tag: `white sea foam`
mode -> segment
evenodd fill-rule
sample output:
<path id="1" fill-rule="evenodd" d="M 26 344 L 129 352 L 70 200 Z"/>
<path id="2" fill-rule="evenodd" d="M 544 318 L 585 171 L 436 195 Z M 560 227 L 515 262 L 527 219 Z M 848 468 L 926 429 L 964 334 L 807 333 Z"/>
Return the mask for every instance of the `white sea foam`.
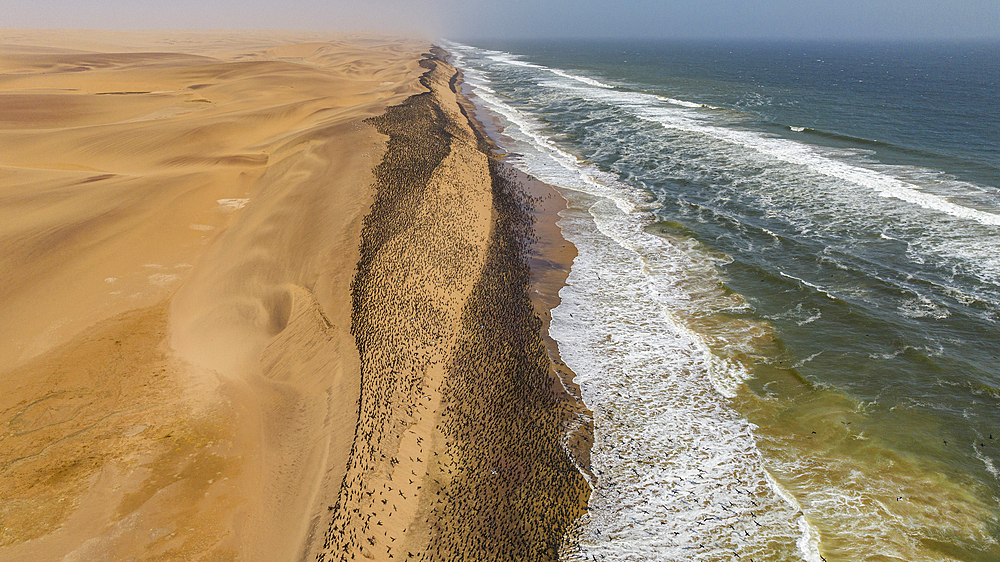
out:
<path id="1" fill-rule="evenodd" d="M 614 85 L 607 84 L 594 79 L 583 76 L 573 75 L 557 69 L 547 68 L 545 69 L 559 76 L 580 82 L 587 85 L 609 89 L 613 89 Z"/>
<path id="2" fill-rule="evenodd" d="M 792 369 L 799 369 L 817 357 L 822 354 L 822 351 L 813 354 L 799 361 L 792 365 Z M 809 321 L 799 323 L 799 325 L 802 325 L 809 322 Z"/>
<path id="3" fill-rule="evenodd" d="M 869 189 L 884 197 L 891 197 L 928 209 L 938 211 L 957 218 L 976 221 L 983 225 L 1000 226 L 1000 215 L 956 204 L 941 196 L 922 191 L 918 186 L 883 173 L 829 158 L 818 149 L 806 145 L 783 139 L 766 137 L 756 132 L 729 130 L 712 131 L 714 136 L 753 149 L 782 161 L 803 166 L 814 172 L 842 180 L 848 184 Z"/>
<path id="4" fill-rule="evenodd" d="M 801 278 L 779 271 L 779 274 L 783 277 L 793 280 L 803 285 L 823 294 L 833 300 L 837 300 L 836 296 L 821 286 L 809 282 Z"/>
<path id="5" fill-rule="evenodd" d="M 474 85 L 476 96 L 483 101 L 490 110 L 502 116 L 528 138 L 534 148 L 547 156 L 567 172 L 562 179 L 566 184 L 562 187 L 606 198 L 613 201 L 624 213 L 630 213 L 637 209 L 635 198 L 620 189 L 609 187 L 615 180 L 611 175 L 598 170 L 595 166 L 582 164 L 579 159 L 559 148 L 553 140 L 542 133 L 540 124 L 529 122 L 521 113 L 507 105 L 497 96 Z"/>
<path id="6" fill-rule="evenodd" d="M 728 406 L 721 392 L 730 394 L 744 374 L 727 370 L 692 331 L 680 327 L 665 303 L 683 296 L 668 276 L 655 275 L 668 261 L 685 259 L 665 244 L 658 248 L 659 264 L 644 260 L 651 246 L 628 248 L 615 241 L 631 229 L 631 217 L 620 212 L 616 206 L 581 193 L 566 192 L 577 203 L 592 201 L 589 212 L 568 213 L 559 224 L 579 253 L 552 319 L 551 333 L 559 343 L 563 358 L 576 373 L 585 402 L 595 411 L 595 441 L 591 456 L 597 479 L 589 515 L 584 520 L 578 550 L 566 553 L 571 560 L 600 555 L 619 560 L 683 559 L 697 555 L 704 559 L 729 559 L 735 551 L 742 557 L 783 557 L 780 544 L 785 544 L 784 555 L 793 554 L 798 535 L 793 511 L 769 490 L 751 425 Z"/>
<path id="7" fill-rule="evenodd" d="M 918 318 L 929 317 L 937 319 L 942 319 L 950 316 L 950 312 L 945 308 L 938 305 L 926 296 L 920 295 L 915 298 L 908 299 L 896 309 L 903 315 L 912 318 Z"/>
<path id="8" fill-rule="evenodd" d="M 820 540 L 820 533 L 815 527 L 811 525 L 802 511 L 802 507 L 792 494 L 791 494 L 775 480 L 771 474 L 765 470 L 767 481 L 772 490 L 795 510 L 798 515 L 797 522 L 801 534 L 796 544 L 803 559 L 807 562 L 821 562 L 825 560 L 821 555 L 819 548 Z"/>
<path id="9" fill-rule="evenodd" d="M 583 523 L 578 549 L 568 549 L 564 556 L 577 560 L 596 555 L 621 560 L 683 559 L 698 556 L 704 559 L 732 559 L 732 555 L 782 558 L 794 554 L 802 533 L 793 509 L 770 489 L 753 433 L 754 427 L 727 404 L 748 375 L 741 365 L 714 355 L 705 341 L 674 314 L 698 305 L 686 284 L 705 275 L 712 282 L 712 257 L 693 254 L 691 248 L 649 233 L 644 229 L 653 217 L 643 209 L 643 198 L 605 173 L 562 150 L 542 130 L 542 126 L 470 80 L 480 104 L 506 120 L 505 134 L 516 145 L 508 148 L 521 155 L 515 165 L 562 190 L 577 211 L 566 213 L 559 225 L 579 250 L 559 305 L 552 313 L 551 331 L 567 364 L 575 371 L 585 401 L 595 411 L 595 442 L 590 456 L 596 477 L 590 510 Z M 522 66 L 531 65 L 494 53 L 491 58 Z"/>
<path id="10" fill-rule="evenodd" d="M 559 69 L 555 69 L 521 60 L 517 55 L 506 53 L 497 53 L 490 56 L 490 58 L 496 61 L 511 65 L 537 69 L 546 71 L 561 77 L 581 83 L 589 86 L 607 89 L 614 89 L 613 85 L 607 84 L 588 77 L 571 74 Z"/>
<path id="11" fill-rule="evenodd" d="M 973 443 L 973 448 L 975 456 L 983 463 L 988 472 L 996 479 L 1000 480 L 1000 474 L 994 465 L 991 458 L 985 456 L 980 452 L 975 443 Z"/>
<path id="12" fill-rule="evenodd" d="M 738 390 L 746 372 L 713 354 L 703 336 L 685 327 L 685 314 L 705 302 L 695 291 L 711 284 L 716 258 L 645 231 L 649 219 L 643 195 L 557 146 L 541 123 L 506 103 L 499 77 L 489 90 L 477 89 L 478 103 L 501 116 L 519 167 L 556 187 L 572 202 L 559 224 L 579 252 L 550 326 L 565 361 L 576 373 L 585 401 L 594 411 L 596 432 L 591 461 L 598 477 L 577 549 L 566 549 L 565 557 L 582 560 L 597 555 L 617 560 L 819 559 L 824 535 L 861 537 L 856 544 L 837 545 L 843 560 L 876 557 L 929 561 L 919 535 L 907 530 L 939 528 L 979 544 L 996 544 L 985 528 L 971 493 L 912 469 L 905 458 L 894 458 L 893 470 L 880 472 L 852 459 L 796 454 L 798 443 L 768 443 L 769 468 L 789 489 L 770 476 L 755 442 L 756 428 L 737 413 L 726 398 Z M 874 223 L 887 239 L 904 241 L 911 260 L 959 260 L 971 276 L 1000 278 L 995 215 L 955 195 L 975 188 L 908 170 L 873 165 L 862 152 L 836 151 L 720 125 L 711 113 L 651 95 L 586 83 L 525 61 L 508 65 L 509 55 L 468 50 L 469 60 L 486 69 L 502 63 L 546 89 L 603 102 L 662 128 L 674 144 L 664 146 L 698 173 L 750 169 L 759 174 L 737 196 L 720 188 L 718 197 L 754 196 L 768 213 L 789 212 L 783 218 L 800 227 L 795 236 L 811 236 L 832 228 L 850 229 Z M 784 276 L 833 298 L 856 295 L 856 289 L 826 280 L 821 285 L 788 273 Z M 797 309 L 785 313 L 805 324 L 818 317 L 818 311 Z M 913 312 L 940 314 L 918 299 L 912 306 Z M 865 440 L 863 433 L 850 433 L 844 439 Z M 487 83 L 470 74 L 473 88 Z"/>
<path id="13" fill-rule="evenodd" d="M 711 106 L 704 106 L 701 104 L 696 103 L 662 96 L 657 96 L 658 99 L 665 101 L 671 104 L 689 108 L 701 108 L 706 107 L 716 109 Z"/>
<path id="14" fill-rule="evenodd" d="M 946 197 L 929 193 L 912 183 L 882 172 L 831 158 L 821 149 L 795 141 L 779 138 L 756 132 L 709 125 L 694 115 L 663 106 L 662 101 L 686 108 L 700 108 L 700 104 L 638 92 L 621 91 L 600 82 L 519 60 L 514 55 L 504 54 L 491 57 L 496 62 L 545 70 L 574 81 L 562 86 L 578 91 L 584 97 L 605 102 L 632 111 L 637 117 L 656 122 L 668 128 L 704 134 L 760 153 L 786 163 L 803 166 L 816 173 L 839 179 L 851 185 L 871 190 L 884 197 L 890 197 L 958 218 L 975 221 L 988 226 L 1000 226 L 1000 214 L 990 212 L 954 203 Z M 589 90 L 578 85 L 590 86 Z"/>

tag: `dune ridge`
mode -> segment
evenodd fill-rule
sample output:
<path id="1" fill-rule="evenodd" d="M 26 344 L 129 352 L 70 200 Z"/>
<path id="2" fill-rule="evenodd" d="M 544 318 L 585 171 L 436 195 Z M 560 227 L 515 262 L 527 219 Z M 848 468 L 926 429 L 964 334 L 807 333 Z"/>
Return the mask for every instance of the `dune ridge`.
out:
<path id="1" fill-rule="evenodd" d="M 376 198 L 362 234 L 361 260 L 354 285 L 354 331 L 361 354 L 360 416 L 348 471 L 317 560 L 388 559 L 457 560 L 555 560 L 565 534 L 585 508 L 590 489 L 563 446 L 564 433 L 586 413 L 579 402 L 565 390 L 553 369 L 540 334 L 541 323 L 528 296 L 529 274 L 526 260 L 532 234 L 529 199 L 493 154 L 488 142 L 472 125 L 455 88 L 460 75 L 437 54 L 421 62 L 428 70 L 423 81 L 430 91 L 413 97 L 371 121 L 390 138 L 384 160 L 377 169 Z"/>
<path id="2" fill-rule="evenodd" d="M 589 425 L 589 416 L 546 353 L 527 263 L 534 234 L 531 197 L 498 158 L 456 89 L 461 77 L 439 50 L 417 41 L 280 32 L 139 34 L 18 31 L 0 40 L 0 97 L 11 109 L 0 120 L 0 312 L 11 321 L 0 326 L 0 560 L 279 560 L 424 559 L 555 560 L 566 533 L 585 508 L 590 489 L 578 469 L 587 445 L 567 430 Z"/>
<path id="3" fill-rule="evenodd" d="M 6 101 L 0 128 L 0 384 L 0 560 L 238 559 L 297 560 L 325 493 L 339 486 L 357 419 L 357 353 L 351 331 L 351 286 L 362 222 L 371 200 L 372 168 L 381 156 L 382 138 L 363 120 L 421 90 L 419 59 L 426 42 L 310 34 L 311 45 L 292 44 L 301 33 L 144 34 L 5 31 L 0 49 L 0 101 Z"/>

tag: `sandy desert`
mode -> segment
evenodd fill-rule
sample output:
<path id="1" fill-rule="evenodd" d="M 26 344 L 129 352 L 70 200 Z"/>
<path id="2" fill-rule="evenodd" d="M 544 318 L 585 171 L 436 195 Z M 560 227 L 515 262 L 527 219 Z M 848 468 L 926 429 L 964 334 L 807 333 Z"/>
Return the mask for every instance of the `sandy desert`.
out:
<path id="1" fill-rule="evenodd" d="M 532 197 L 501 163 L 454 85 L 462 78 L 428 42 L 410 39 L 290 32 L 149 33 L 7 30 L 0 34 L 0 396 L 0 560 L 155 560 L 552 559 L 587 502 L 586 463 L 587 415 L 544 335 L 544 300 L 531 290 Z"/>

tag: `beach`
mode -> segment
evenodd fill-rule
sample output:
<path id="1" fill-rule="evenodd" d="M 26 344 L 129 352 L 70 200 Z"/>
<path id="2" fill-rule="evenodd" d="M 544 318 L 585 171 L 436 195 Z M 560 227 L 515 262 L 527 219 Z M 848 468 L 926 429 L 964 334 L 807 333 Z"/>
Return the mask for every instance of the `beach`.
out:
<path id="1" fill-rule="evenodd" d="M 572 264 L 546 326 L 594 418 L 588 469 L 596 476 L 588 505 L 563 560 L 956 560 L 997 560 L 997 302 L 997 151 L 981 132 L 996 129 L 978 110 L 993 93 L 978 77 L 995 74 L 996 47 L 817 43 L 535 38 L 443 43 L 466 78 L 463 84 L 510 164 L 553 187 L 567 202 L 555 223 L 560 235 L 541 235 L 542 241 L 572 242 Z M 545 271 L 544 263 L 533 263 L 533 276 Z"/>
<path id="2" fill-rule="evenodd" d="M 547 332 L 548 311 L 573 259 L 564 241 L 546 252 L 559 202 L 541 206 L 542 195 L 501 161 L 459 94 L 460 75 L 430 43 L 413 39 L 289 32 L 108 32 L 9 30 L 0 34 L 0 276 L 0 422 L 0 560 L 147 560 L 554 559 L 588 500 L 589 415 Z"/>

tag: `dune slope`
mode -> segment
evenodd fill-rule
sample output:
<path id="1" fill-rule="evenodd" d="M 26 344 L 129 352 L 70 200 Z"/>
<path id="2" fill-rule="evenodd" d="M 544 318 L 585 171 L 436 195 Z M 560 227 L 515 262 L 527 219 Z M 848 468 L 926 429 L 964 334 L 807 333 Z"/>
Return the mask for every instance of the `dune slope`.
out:
<path id="1" fill-rule="evenodd" d="M 557 375 L 542 338 L 542 322 L 529 297 L 533 201 L 492 152 L 456 88 L 460 76 L 440 52 L 421 42 L 301 33 L 136 34 L 21 31 L 0 36 L 0 306 L 0 560 L 555 560 L 563 538 L 586 508 L 585 447 L 589 415 Z"/>
<path id="2" fill-rule="evenodd" d="M 526 254 L 531 235 L 530 202 L 501 167 L 460 106 L 456 89 L 457 71 L 435 56 L 425 61 L 427 92 L 409 99 L 371 122 L 390 139 L 383 162 L 376 170 L 376 194 L 371 214 L 365 219 L 360 262 L 354 286 L 354 330 L 361 356 L 360 416 L 347 474 L 317 560 L 388 559 L 459 560 L 555 560 L 562 537 L 585 508 L 590 489 L 563 447 L 564 433 L 586 413 L 555 375 L 540 335 L 541 323 L 528 297 L 529 279 Z"/>
<path id="3" fill-rule="evenodd" d="M 352 335 L 350 285 L 357 260 L 361 223 L 371 201 L 372 167 L 380 160 L 383 137 L 364 121 L 419 90 L 421 43 L 397 40 L 269 34 L 178 35 L 9 32 L 0 43 L 0 239 L 0 481 L 0 560 L 234 559 L 297 560 L 328 489 L 338 490 L 357 423 L 358 355 Z"/>

